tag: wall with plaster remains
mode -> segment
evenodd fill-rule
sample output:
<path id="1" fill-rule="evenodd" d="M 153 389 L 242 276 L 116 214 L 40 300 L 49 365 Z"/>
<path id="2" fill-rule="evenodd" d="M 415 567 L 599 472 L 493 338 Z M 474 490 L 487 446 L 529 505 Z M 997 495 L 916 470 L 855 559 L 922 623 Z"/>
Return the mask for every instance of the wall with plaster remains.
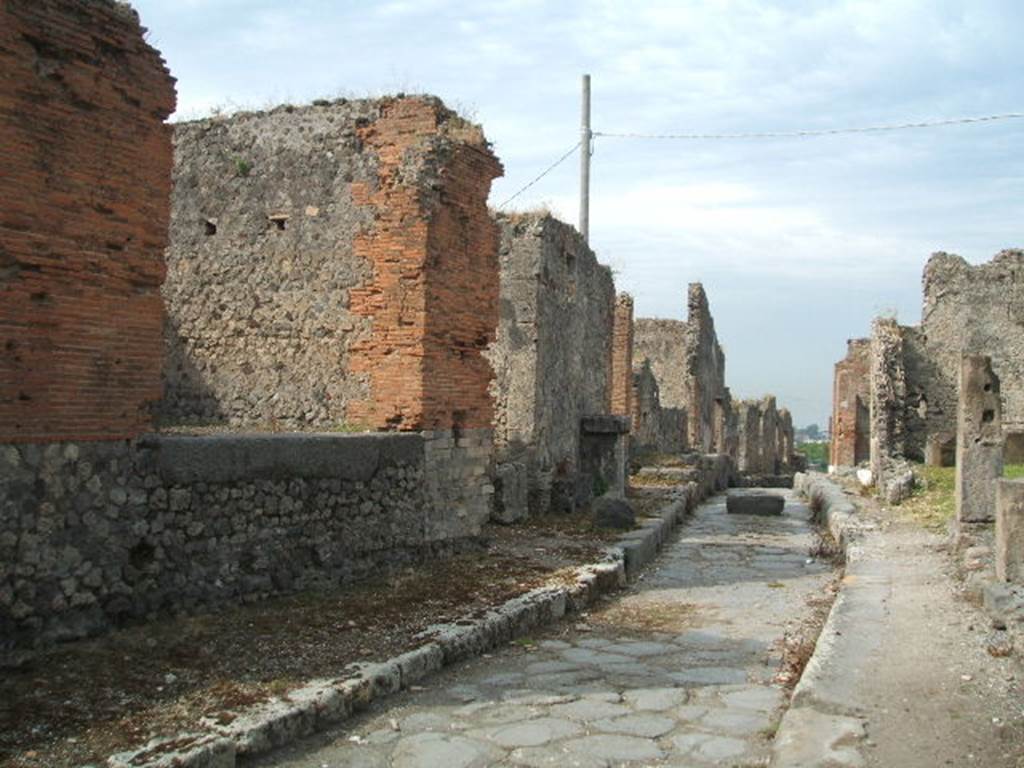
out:
<path id="1" fill-rule="evenodd" d="M 573 508 L 580 493 L 585 497 L 589 480 L 578 475 L 581 420 L 584 416 L 610 413 L 613 390 L 611 373 L 616 296 L 611 271 L 600 263 L 574 228 L 546 214 L 500 215 L 501 309 L 497 339 L 488 354 L 496 374 L 492 388 L 495 404 L 496 515 L 500 519 L 514 519 L 527 510 L 531 515 Z"/>
<path id="2" fill-rule="evenodd" d="M 492 179 L 502 173 L 481 132 L 430 97 L 322 102 L 181 124 L 175 127 L 175 184 L 164 294 L 167 305 L 167 352 L 162 416 L 166 422 L 272 426 L 286 429 L 337 428 L 343 425 L 402 430 L 488 427 L 492 416 L 487 388 L 493 374 L 482 353 L 494 337 L 498 302 L 497 231 L 485 206 Z"/>
<path id="3" fill-rule="evenodd" d="M 146 43 L 137 15 L 125 5 L 105 0 L 85 3 L 62 0 L 6 0 L 0 10 L 0 243 L 0 440 L 95 439 L 132 436 L 151 425 L 151 408 L 160 397 L 162 310 L 159 288 L 163 278 L 170 189 L 171 149 L 169 129 L 163 122 L 175 108 L 174 83 L 159 53 Z"/>

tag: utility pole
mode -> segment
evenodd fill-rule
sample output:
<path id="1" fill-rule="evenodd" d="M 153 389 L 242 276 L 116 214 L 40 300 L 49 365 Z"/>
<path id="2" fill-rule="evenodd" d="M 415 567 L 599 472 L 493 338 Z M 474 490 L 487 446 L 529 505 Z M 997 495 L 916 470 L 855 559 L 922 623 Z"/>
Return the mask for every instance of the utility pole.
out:
<path id="1" fill-rule="evenodd" d="M 589 242 L 589 207 L 591 144 L 592 140 L 591 121 L 591 106 L 590 75 L 585 73 L 582 77 L 582 91 L 581 110 L 580 179 L 579 231 L 585 242 Z"/>

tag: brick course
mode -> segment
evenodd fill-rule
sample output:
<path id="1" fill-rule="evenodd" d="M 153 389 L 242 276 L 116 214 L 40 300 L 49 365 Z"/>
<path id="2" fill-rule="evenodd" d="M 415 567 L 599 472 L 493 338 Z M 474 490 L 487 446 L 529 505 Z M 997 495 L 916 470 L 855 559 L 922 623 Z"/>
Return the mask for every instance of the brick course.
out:
<path id="1" fill-rule="evenodd" d="M 166 243 L 171 171 L 171 141 L 165 120 L 175 107 L 174 83 L 157 51 L 145 43 L 137 15 L 125 6 L 105 1 L 9 0 L 0 6 L 0 168 L 0 346 L 0 439 L 15 441 L 116 438 L 138 434 L 150 424 L 150 405 L 160 397 L 162 309 L 159 287 L 164 275 L 163 250 Z"/>

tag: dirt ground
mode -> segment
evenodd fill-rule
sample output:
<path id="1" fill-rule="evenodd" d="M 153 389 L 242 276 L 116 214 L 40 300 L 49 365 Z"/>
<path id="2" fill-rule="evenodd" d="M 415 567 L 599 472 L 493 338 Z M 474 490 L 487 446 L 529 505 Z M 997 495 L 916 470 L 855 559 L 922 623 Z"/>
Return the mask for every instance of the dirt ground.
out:
<path id="1" fill-rule="evenodd" d="M 62 768 L 102 762 L 112 753 L 139 745 L 151 738 L 196 728 L 201 717 L 230 719 L 239 708 L 284 693 L 312 678 L 340 676 L 351 663 L 383 660 L 419 645 L 415 636 L 429 625 L 476 614 L 532 589 L 565 579 L 576 566 L 598 561 L 614 534 L 592 531 L 586 516 L 579 515 L 508 527 L 488 526 L 480 550 L 442 561 L 406 568 L 379 580 L 332 592 L 302 594 L 250 606 L 122 629 L 96 639 L 61 645 L 0 676 L 0 765 L 4 768 Z"/>

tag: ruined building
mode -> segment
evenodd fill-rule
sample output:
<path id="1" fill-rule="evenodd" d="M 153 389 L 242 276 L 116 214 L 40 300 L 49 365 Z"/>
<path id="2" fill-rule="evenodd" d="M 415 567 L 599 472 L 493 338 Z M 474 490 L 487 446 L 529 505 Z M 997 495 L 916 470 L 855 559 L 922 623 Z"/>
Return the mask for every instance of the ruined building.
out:
<path id="1" fill-rule="evenodd" d="M 489 428 L 492 415 L 488 386 L 492 373 L 483 353 L 494 337 L 498 314 L 497 230 L 485 208 L 491 180 L 502 173 L 479 128 L 466 122 L 432 98 L 337 101 L 179 124 L 175 129 L 175 190 L 164 292 L 168 316 L 165 396 L 160 413 L 165 422 L 315 429 L 363 428 L 409 430 Z"/>
<path id="2" fill-rule="evenodd" d="M 795 460 L 792 421 L 787 411 L 777 412 L 774 397 L 770 396 L 759 402 L 734 402 L 725 380 L 725 357 L 716 333 L 706 294 L 700 283 L 691 283 L 688 292 L 688 320 L 640 319 L 636 321 L 634 355 L 636 398 L 643 411 L 636 414 L 640 446 L 669 445 L 698 451 L 723 453 L 733 458 L 739 471 L 760 474 L 777 474 L 792 466 Z M 681 425 L 685 435 L 677 440 L 665 434 Z"/>
<path id="3" fill-rule="evenodd" d="M 1021 440 L 1017 436 L 1024 428 L 1024 251 L 1012 250 L 1000 252 L 988 263 L 972 266 L 959 256 L 936 252 L 926 264 L 923 276 L 923 311 L 919 326 L 904 326 L 891 319 L 876 319 L 869 338 L 850 341 L 846 358 L 836 365 L 833 406 L 832 464 L 849 467 L 868 460 L 878 479 L 902 471 L 901 462 L 919 461 L 950 466 L 954 462 L 957 427 L 958 379 L 961 359 L 966 355 L 990 355 L 994 372 L 1004 384 L 1001 395 L 1004 427 L 1010 449 Z"/>
<path id="4" fill-rule="evenodd" d="M 702 286 L 690 285 L 687 322 L 634 320 L 632 297 L 617 294 L 612 275 L 573 228 L 545 214 L 495 215 L 486 208 L 491 183 L 503 170 L 480 129 L 428 96 L 318 102 L 167 126 L 175 101 L 173 80 L 130 9 L 112 0 L 12 0 L 0 7 L 0 100 L 11 107 L 0 113 L 0 338 L 6 353 L 0 357 L 0 655 L 153 617 L 348 582 L 397 565 L 450 554 L 473 544 L 488 521 L 585 508 L 596 496 L 624 494 L 627 449 L 660 453 L 717 452 L 714 485 L 722 485 L 742 444 L 713 321 Z M 756 468 L 786 466 L 793 427 L 770 401 L 746 437 Z"/>
<path id="5" fill-rule="evenodd" d="M 575 229 L 547 214 L 500 215 L 501 309 L 497 340 L 488 354 L 494 368 L 496 490 L 497 518 L 504 520 L 552 511 L 569 511 L 588 501 L 596 487 L 612 483 L 614 478 L 595 478 L 581 467 L 586 418 L 612 414 L 613 397 L 620 411 L 628 406 L 624 386 L 612 382 L 625 376 L 621 359 L 631 331 L 622 325 L 631 315 L 631 304 L 617 304 L 612 272 L 602 265 Z M 613 354 L 617 311 L 619 315 L 619 363 Z"/>

